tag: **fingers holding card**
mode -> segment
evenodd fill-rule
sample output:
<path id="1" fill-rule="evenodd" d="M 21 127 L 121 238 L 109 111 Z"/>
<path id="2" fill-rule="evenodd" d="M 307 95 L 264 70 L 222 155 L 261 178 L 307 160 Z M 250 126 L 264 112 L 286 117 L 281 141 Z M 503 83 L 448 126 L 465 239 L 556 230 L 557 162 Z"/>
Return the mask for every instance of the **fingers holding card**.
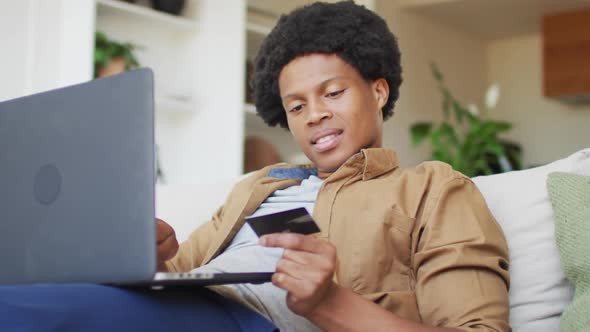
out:
<path id="1" fill-rule="evenodd" d="M 287 305 L 293 312 L 304 316 L 311 313 L 319 306 L 326 301 L 334 287 L 333 277 L 337 264 L 336 248 L 326 240 L 300 234 L 290 233 L 275 233 L 262 236 L 259 242 L 262 246 L 286 249 L 277 264 L 277 268 L 272 280 L 274 285 L 287 290 Z"/>
<path id="2" fill-rule="evenodd" d="M 257 217 L 247 218 L 246 220 L 259 237 L 266 234 L 277 233 L 296 233 L 306 235 L 321 232 L 317 224 L 309 214 L 305 208 L 298 208 L 294 209 Z"/>

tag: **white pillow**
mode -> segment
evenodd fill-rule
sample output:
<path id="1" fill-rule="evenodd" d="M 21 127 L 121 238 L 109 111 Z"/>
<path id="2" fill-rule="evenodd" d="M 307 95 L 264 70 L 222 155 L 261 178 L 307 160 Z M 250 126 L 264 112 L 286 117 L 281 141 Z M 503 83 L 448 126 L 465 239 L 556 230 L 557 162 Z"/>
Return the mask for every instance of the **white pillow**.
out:
<path id="1" fill-rule="evenodd" d="M 557 171 L 586 175 L 590 175 L 590 147 L 573 154 L 568 157 L 540 167 L 494 175 L 477 177 L 473 179 L 485 198 L 491 211 L 503 230 L 507 241 L 510 253 L 510 268 L 511 286 L 509 295 L 510 301 L 510 323 L 515 332 L 559 331 L 559 318 L 565 307 L 571 302 L 573 290 L 561 269 L 558 250 L 555 242 L 553 212 L 546 186 L 546 178 L 549 173 Z"/>

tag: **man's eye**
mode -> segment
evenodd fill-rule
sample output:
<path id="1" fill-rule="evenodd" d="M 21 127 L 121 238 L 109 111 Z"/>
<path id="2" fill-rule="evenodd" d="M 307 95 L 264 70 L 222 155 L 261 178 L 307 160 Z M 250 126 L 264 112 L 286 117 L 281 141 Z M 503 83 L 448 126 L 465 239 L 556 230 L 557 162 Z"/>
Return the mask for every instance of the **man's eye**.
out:
<path id="1" fill-rule="evenodd" d="M 344 88 L 343 90 L 339 90 L 334 92 L 329 93 L 325 96 L 331 98 L 336 97 L 344 92 Z"/>
<path id="2" fill-rule="evenodd" d="M 303 104 L 299 105 L 298 105 L 290 109 L 289 112 L 296 112 L 300 111 L 303 107 Z"/>

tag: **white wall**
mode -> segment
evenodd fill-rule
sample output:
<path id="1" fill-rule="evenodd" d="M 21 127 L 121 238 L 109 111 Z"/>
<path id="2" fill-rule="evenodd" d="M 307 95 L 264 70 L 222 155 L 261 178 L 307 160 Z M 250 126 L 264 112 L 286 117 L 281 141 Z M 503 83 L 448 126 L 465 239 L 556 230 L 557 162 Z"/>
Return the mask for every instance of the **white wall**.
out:
<path id="1" fill-rule="evenodd" d="M 501 90 L 501 94 L 496 112 L 493 116 L 514 123 L 514 130 L 506 136 L 523 145 L 525 166 L 538 165 L 558 159 L 583 148 L 590 147 L 590 105 L 569 105 L 542 96 L 542 35 L 536 34 L 495 41 L 490 43 L 487 52 L 487 72 L 489 82 L 499 82 Z"/>
<path id="2" fill-rule="evenodd" d="M 94 22 L 86 19 L 94 10 L 94 0 L 25 0 L 21 1 L 6 1 L 0 4 L 0 40 L 2 44 L 2 52 L 0 56 L 0 71 L 3 77 L 0 81 L 0 101 L 85 81 L 91 78 L 92 65 L 86 58 L 92 58 L 92 50 Z"/>
<path id="3" fill-rule="evenodd" d="M 192 86 L 193 95 L 197 101 L 198 113 L 186 123 L 192 130 L 186 130 L 178 137 L 178 143 L 185 147 L 183 153 L 189 153 L 193 156 L 184 163 L 174 165 L 174 172 L 183 182 L 222 181 L 232 180 L 242 173 L 244 118 L 243 104 L 244 100 L 245 61 L 246 11 L 245 1 L 225 0 L 203 0 L 199 2 L 198 13 L 199 31 L 191 50 L 187 52 L 195 63 L 193 76 L 195 80 Z"/>
<path id="4" fill-rule="evenodd" d="M 2 51 L 0 55 L 0 71 L 3 77 L 0 81 L 0 101 L 85 81 L 91 78 L 92 67 L 86 59 L 92 57 L 93 31 L 94 22 L 87 19 L 94 10 L 94 0 L 24 0 L 22 1 L 7 1 L 0 4 L 0 39 L 2 43 Z"/>
<path id="5" fill-rule="evenodd" d="M 25 71 L 25 68 L 30 68 L 30 53 L 22 51 L 27 48 L 27 36 L 32 28 L 30 23 L 31 17 L 26 15 L 30 10 L 30 1 L 11 2 L 10 6 L 2 6 L 0 12 L 0 41 L 2 45 L 2 50 L 0 53 L 0 71 L 4 77 L 11 79 L 0 79 L 0 101 L 21 96 L 30 89 L 29 73 Z"/>
<path id="6" fill-rule="evenodd" d="M 444 75 L 451 92 L 464 104 L 473 103 L 481 104 L 486 87 L 486 48 L 483 41 L 473 38 L 466 33 L 453 30 L 443 25 L 434 23 L 408 11 L 398 8 L 399 1 L 381 0 L 377 2 L 376 12 L 385 18 L 391 30 L 398 38 L 402 56 L 403 81 L 398 102 L 394 110 L 396 114 L 386 122 L 384 134 L 384 145 L 394 148 L 397 152 L 402 166 L 414 165 L 429 158 L 430 150 L 426 144 L 418 149 L 412 148 L 409 132 L 410 125 L 418 121 L 440 120 L 442 118 L 441 97 L 430 69 L 430 62 L 435 61 Z"/>

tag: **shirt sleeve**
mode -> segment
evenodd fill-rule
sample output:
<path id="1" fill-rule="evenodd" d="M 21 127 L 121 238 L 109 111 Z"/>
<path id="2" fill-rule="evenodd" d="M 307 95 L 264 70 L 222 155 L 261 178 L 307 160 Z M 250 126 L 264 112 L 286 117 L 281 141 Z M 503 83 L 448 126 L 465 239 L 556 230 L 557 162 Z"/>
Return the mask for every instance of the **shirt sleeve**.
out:
<path id="1" fill-rule="evenodd" d="M 507 245 L 502 231 L 489 210 L 482 195 L 469 178 L 461 176 L 450 179 L 437 190 L 433 191 L 426 202 L 422 218 L 413 234 L 415 253 L 412 260 L 412 266 L 416 281 L 415 288 L 419 311 L 423 322 L 431 326 L 452 327 L 467 331 L 510 331 L 508 320 L 509 312 L 508 294 L 509 282 Z"/>

